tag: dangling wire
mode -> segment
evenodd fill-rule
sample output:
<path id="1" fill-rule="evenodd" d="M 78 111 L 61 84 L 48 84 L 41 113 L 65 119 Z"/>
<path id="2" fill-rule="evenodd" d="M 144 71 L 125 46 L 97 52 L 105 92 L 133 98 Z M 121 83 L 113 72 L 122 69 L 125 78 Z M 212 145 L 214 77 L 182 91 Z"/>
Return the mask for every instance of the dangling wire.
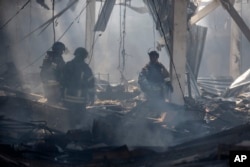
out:
<path id="1" fill-rule="evenodd" d="M 121 67 L 121 54 L 122 40 L 122 9 L 121 5 L 120 6 L 119 17 L 119 21 L 120 35 L 119 49 L 118 52 L 118 68 L 120 71 Z M 121 4 L 121 1 L 121 0 L 120 1 Z"/>
<path id="2" fill-rule="evenodd" d="M 124 77 L 124 73 L 123 75 L 125 68 L 125 58 L 126 54 L 125 49 L 125 40 L 126 30 L 125 32 L 126 24 L 126 14 L 127 0 L 125 0 L 124 8 L 123 13 L 123 18 L 122 15 L 122 9 L 121 5 L 120 6 L 120 37 L 119 48 L 118 53 L 119 51 L 118 57 L 119 55 L 118 60 L 118 69 L 121 75 L 121 82 L 124 82 L 125 78 Z M 121 3 L 121 0 L 120 0 L 120 5 Z"/>
<path id="3" fill-rule="evenodd" d="M 27 34 L 23 37 L 22 38 L 21 40 L 17 41 L 19 43 L 26 39 L 27 38 L 35 32 L 41 29 L 42 28 L 47 26 L 53 22 L 51 21 L 55 21 L 53 20 L 59 17 L 65 12 L 72 6 L 77 2 L 78 2 L 78 0 L 74 0 L 73 2 L 57 14 L 52 18 L 48 20 L 44 23 L 38 27 L 36 28 L 31 32 Z"/>
<path id="4" fill-rule="evenodd" d="M 78 24 L 80 22 L 80 18 L 83 12 L 89 4 L 89 1 L 86 1 L 85 4 L 84 2 L 81 10 L 77 17 L 76 16 L 75 21 L 76 19 Z"/>
<path id="5" fill-rule="evenodd" d="M 31 0 L 29 0 L 14 14 L 16 15 L 14 15 L 3 24 L 0 28 L 0 30 L 4 28 L 14 17 L 18 15 L 20 11 L 24 9 L 28 4 L 30 1 Z"/>
<path id="6" fill-rule="evenodd" d="M 92 60 L 94 52 L 94 48 L 96 43 L 99 38 L 99 36 L 100 38 L 102 34 L 100 34 L 97 36 L 96 37 L 96 32 L 94 32 L 93 41 L 92 39 L 91 50 L 90 48 L 89 53 L 90 57 L 89 55 L 89 60 L 88 64 L 90 64 Z M 100 16 L 102 10 L 103 4 L 102 0 L 101 0 L 101 4 L 99 9 L 98 16 Z"/>
<path id="7" fill-rule="evenodd" d="M 126 26 L 126 12 L 127 4 L 127 0 L 125 0 L 125 4 L 123 13 L 123 17 L 122 30 L 122 53 L 121 51 L 122 57 L 122 69 L 121 67 L 122 73 L 125 69 L 125 54 L 126 56 L 125 49 L 125 42 L 126 30 L 125 32 Z"/>
<path id="8" fill-rule="evenodd" d="M 30 0 L 30 4 L 29 8 L 30 6 L 29 11 L 29 32 L 31 32 L 32 20 L 32 2 Z"/>
<path id="9" fill-rule="evenodd" d="M 154 20 L 152 20 L 153 24 L 152 26 L 153 30 L 153 42 L 154 50 L 156 48 L 155 45 L 155 27 L 156 29 L 154 22 Z"/>
<path id="10" fill-rule="evenodd" d="M 98 34 L 100 35 L 96 36 L 96 31 L 94 34 L 93 41 L 91 46 L 91 50 L 90 51 L 89 50 L 90 56 L 88 64 L 90 64 L 92 60 L 94 51 L 94 48 L 97 41 L 102 34 Z"/>
<path id="11" fill-rule="evenodd" d="M 32 1 L 30 1 L 29 6 L 29 27 L 28 31 L 31 32 L 32 20 Z M 28 63 L 30 63 L 31 53 L 31 38 L 29 38 L 28 45 L 28 54 L 27 58 L 29 59 L 27 59 Z"/>
<path id="12" fill-rule="evenodd" d="M 55 25 L 55 21 L 54 19 L 52 24 L 53 30 L 53 41 L 55 44 L 56 38 Z M 52 0 L 52 18 L 54 18 L 55 4 L 55 0 Z"/>
<path id="13" fill-rule="evenodd" d="M 153 0 L 153 3 L 156 14 L 157 20 L 159 21 L 159 25 L 161 30 L 162 31 L 165 43 L 168 48 L 168 51 L 171 52 L 170 55 L 170 62 L 172 65 L 177 79 L 178 83 L 182 96 L 182 97 L 185 103 L 186 99 L 185 98 L 183 89 L 180 82 L 179 75 L 178 77 L 175 65 L 173 61 L 172 52 L 170 49 L 168 44 L 167 43 L 166 35 L 165 34 L 162 24 L 159 14 L 157 11 L 156 4 L 155 6 L 155 1 Z"/>
<path id="14" fill-rule="evenodd" d="M 86 4 L 79 15 L 75 18 L 74 19 L 71 23 L 62 34 L 58 39 L 57 41 L 60 41 L 65 35 L 72 26 L 77 20 L 79 16 L 86 8 L 88 4 Z M 25 70 L 37 62 L 38 62 L 38 60 L 42 58 L 46 53 L 49 49 L 51 49 L 51 47 L 49 48 L 39 56 L 26 66 L 21 69 L 20 71 L 24 71 Z M 0 65 L 0 68 L 4 66 L 4 63 Z M 13 77 L 16 75 L 11 76 Z"/>
<path id="15" fill-rule="evenodd" d="M 62 34 L 57 40 L 58 41 L 60 41 L 70 29 L 74 23 L 75 23 L 82 13 L 86 8 L 88 6 L 88 2 L 83 8 L 79 14 L 77 16 L 66 29 Z M 21 69 L 18 71 L 22 72 L 29 68 L 30 67 L 34 64 L 38 62 L 38 60 L 40 60 L 46 53 L 50 48 L 51 50 L 51 47 L 49 47 L 49 48 L 45 50 L 42 54 L 33 60 L 31 61 L 33 62 L 27 63 L 29 64 L 25 66 Z M 19 74 L 13 74 L 13 75 L 6 77 L 9 79 L 10 79 L 18 75 Z M 5 63 L 4 63 L 0 65 L 0 69 L 4 67 Z"/>
<path id="16" fill-rule="evenodd" d="M 100 35 L 96 36 L 96 32 L 94 32 L 93 40 L 91 41 L 93 41 L 91 46 L 91 50 L 89 52 L 90 57 L 89 55 L 89 60 L 88 64 L 90 64 L 92 60 L 93 56 L 94 50 L 95 45 L 98 39 L 98 37 L 99 37 L 103 34 L 98 34 Z M 99 10 L 98 15 L 99 17 L 103 6 L 103 4 L 102 0 L 101 0 L 101 4 Z"/>

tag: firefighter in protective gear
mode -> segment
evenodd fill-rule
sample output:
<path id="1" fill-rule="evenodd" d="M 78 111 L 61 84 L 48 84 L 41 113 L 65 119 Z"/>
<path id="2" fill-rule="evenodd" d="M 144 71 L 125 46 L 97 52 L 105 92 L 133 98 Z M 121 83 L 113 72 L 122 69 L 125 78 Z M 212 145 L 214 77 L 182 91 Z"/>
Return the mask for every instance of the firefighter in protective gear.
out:
<path id="1" fill-rule="evenodd" d="M 84 48 L 80 47 L 75 50 L 74 55 L 75 55 L 74 59 L 66 63 L 63 73 L 64 98 L 64 105 L 71 110 L 81 112 L 85 110 L 87 104 L 92 104 L 94 103 L 95 95 L 95 81 L 94 76 L 91 69 L 88 64 L 84 61 L 86 57 L 87 59 L 88 54 L 87 50 Z"/>
<path id="2" fill-rule="evenodd" d="M 170 75 L 165 66 L 158 61 L 159 55 L 159 53 L 155 51 L 152 51 L 148 53 L 150 61 L 149 63 L 145 65 L 142 70 L 139 74 L 138 82 L 142 91 L 143 91 L 146 96 L 147 100 L 165 100 L 165 93 L 167 89 L 173 92 L 173 88 L 170 79 Z"/>
<path id="3" fill-rule="evenodd" d="M 62 93 L 62 88 L 60 83 L 62 79 L 62 74 L 63 66 L 65 65 L 65 61 L 63 59 L 62 55 L 65 50 L 65 45 L 61 42 L 55 42 L 52 47 L 52 51 L 47 51 L 47 53 L 43 61 L 41 68 L 40 74 L 44 89 L 44 94 L 47 99 L 48 102 L 53 103 L 57 103 L 60 101 Z"/>

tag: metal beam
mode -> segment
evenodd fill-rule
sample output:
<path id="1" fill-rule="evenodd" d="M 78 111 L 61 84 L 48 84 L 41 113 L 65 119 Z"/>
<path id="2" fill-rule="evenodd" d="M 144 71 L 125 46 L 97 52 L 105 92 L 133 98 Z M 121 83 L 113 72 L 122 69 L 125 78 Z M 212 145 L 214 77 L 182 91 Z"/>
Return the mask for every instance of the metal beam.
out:
<path id="1" fill-rule="evenodd" d="M 220 0 L 221 4 L 228 12 L 238 26 L 241 30 L 242 32 L 248 40 L 250 43 L 250 30 L 246 23 L 244 21 L 240 16 L 233 6 L 229 0 Z"/>
<path id="2" fill-rule="evenodd" d="M 191 18 L 189 22 L 192 25 L 196 23 L 200 20 L 206 16 L 214 10 L 220 5 L 220 2 L 218 0 L 214 0 L 214 1 L 205 6 L 204 8 L 199 11 L 193 16 Z"/>
<path id="3" fill-rule="evenodd" d="M 107 24 L 109 20 L 111 13 L 115 4 L 116 0 L 107 0 L 109 1 L 105 1 L 103 6 L 102 9 L 102 10 L 98 18 L 97 22 L 95 26 L 94 31 L 100 31 L 104 32 L 107 26 Z"/>

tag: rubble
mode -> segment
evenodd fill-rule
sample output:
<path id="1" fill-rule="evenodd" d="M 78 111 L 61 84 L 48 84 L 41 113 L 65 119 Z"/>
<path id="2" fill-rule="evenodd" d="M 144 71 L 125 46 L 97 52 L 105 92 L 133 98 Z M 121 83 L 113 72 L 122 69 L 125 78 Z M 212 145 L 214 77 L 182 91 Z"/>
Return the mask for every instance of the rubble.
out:
<path id="1" fill-rule="evenodd" d="M 96 138 L 89 131 L 75 130 L 69 131 L 66 133 L 55 131 L 45 126 L 38 126 L 35 124 L 26 123 L 8 119 L 1 117 L 0 121 L 1 135 L 3 134 L 3 128 L 11 128 L 4 126 L 8 122 L 14 124 L 18 123 L 24 127 L 31 127 L 25 132 L 18 131 L 20 135 L 13 135 L 16 131 L 9 131 L 12 137 L 12 141 L 7 139 L 5 143 L 1 142 L 0 147 L 0 158 L 1 164 L 6 164 L 6 166 L 89 166 L 100 166 L 104 165 L 111 166 L 190 166 L 209 166 L 213 165 L 222 166 L 228 166 L 229 153 L 230 151 L 239 149 L 244 150 L 249 150 L 249 141 L 250 137 L 248 133 L 244 133 L 250 130 L 249 124 L 241 125 L 215 134 L 209 135 L 192 140 L 163 149 L 162 147 L 143 146 L 139 147 L 127 147 L 126 145 L 112 146 L 108 144 L 101 144 L 101 141 L 91 140 Z M 20 136 L 24 135 L 29 135 L 20 143 Z M 10 136 L 5 135 L 0 138 L 10 139 Z M 35 128 L 36 130 L 31 130 Z"/>
<path id="2" fill-rule="evenodd" d="M 122 166 L 136 166 L 141 165 L 148 166 L 152 165 L 157 166 L 181 166 L 198 165 L 207 166 L 212 165 L 227 166 L 230 150 L 238 148 L 248 149 L 248 145 L 237 145 L 249 140 L 249 135 L 240 133 L 248 129 L 248 124 L 247 93 L 239 96 L 243 100 L 237 101 L 233 98 L 216 97 L 207 95 L 198 99 L 186 98 L 186 106 L 180 106 L 167 102 L 150 102 L 133 93 L 133 98 L 115 99 L 97 99 L 93 106 L 87 106 L 87 110 L 84 116 L 82 125 L 77 128 L 73 128 L 68 125 L 68 121 L 69 111 L 61 105 L 52 105 L 43 100 L 43 97 L 39 95 L 20 91 L 7 87 L 1 87 L 1 115 L 5 115 L 0 118 L 1 138 L 1 156 L 0 161 L 9 165 L 44 166 L 67 166 L 71 165 L 80 166 L 99 166 L 104 164 Z M 121 89 L 114 89 L 120 93 L 127 90 Z M 38 122 L 23 122 L 22 119 L 26 121 L 31 121 L 38 120 Z"/>
<path id="3" fill-rule="evenodd" d="M 168 101 L 148 101 L 142 98 L 140 90 L 135 80 L 128 81 L 121 72 L 123 82 L 118 84 L 110 83 L 108 74 L 108 81 L 101 80 L 100 73 L 96 86 L 96 100 L 94 104 L 88 107 L 83 115 L 81 124 L 71 126 L 69 122 L 72 115 L 78 115 L 65 108 L 62 103 L 52 104 L 48 103 L 42 95 L 39 73 L 20 74 L 13 62 L 3 63 L 0 76 L 0 164 L 4 166 L 20 166 L 24 167 L 33 166 L 39 167 L 50 166 L 87 166 L 91 167 L 98 166 L 177 166 L 181 167 L 190 166 L 228 166 L 231 150 L 250 150 L 249 119 L 250 106 L 249 89 L 249 70 L 233 82 L 232 77 L 198 78 L 198 84 L 202 92 L 201 97 L 196 83 L 207 29 L 201 26 L 189 26 L 189 36 L 195 35 L 193 39 L 188 39 L 187 56 L 187 80 L 191 79 L 188 84 L 188 98 L 184 96 L 185 106 L 174 105 Z M 150 1 L 144 1 L 156 22 L 157 31 L 164 25 L 160 33 L 162 41 L 158 45 L 159 50 L 167 44 L 167 50 L 171 55 L 173 29 L 172 10 L 173 5 L 172 1 Z M 189 1 L 187 12 L 188 21 L 198 8 L 196 1 Z M 44 25 L 53 21 L 73 5 L 76 1 L 29 34 L 29 36 Z M 37 1 L 39 4 L 48 9 L 43 0 Z M 23 85 L 22 80 L 27 81 Z M 163 10 L 162 6 L 167 8 Z"/>
<path id="4" fill-rule="evenodd" d="M 135 98 L 136 96 L 140 95 L 140 91 L 137 84 L 134 80 L 128 81 L 126 83 L 120 84 L 111 84 L 102 80 L 98 80 L 97 87 L 97 98 L 100 100 L 123 100 Z"/>

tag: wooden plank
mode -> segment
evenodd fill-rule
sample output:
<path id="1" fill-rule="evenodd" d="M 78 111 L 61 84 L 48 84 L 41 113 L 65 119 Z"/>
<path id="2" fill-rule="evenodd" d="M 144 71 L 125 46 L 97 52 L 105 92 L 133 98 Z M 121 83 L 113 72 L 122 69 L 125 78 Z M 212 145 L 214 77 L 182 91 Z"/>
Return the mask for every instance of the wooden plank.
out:
<path id="1" fill-rule="evenodd" d="M 193 16 L 192 16 L 190 20 L 190 24 L 192 25 L 196 23 L 200 20 L 206 16 L 218 7 L 220 4 L 218 0 L 214 0 L 214 1 L 210 3 L 207 5 L 197 13 Z"/>
<path id="2" fill-rule="evenodd" d="M 244 21 L 240 16 L 233 6 L 229 0 L 220 0 L 222 6 L 226 9 L 237 25 L 238 25 L 242 32 L 245 36 L 250 43 L 250 30 L 246 23 Z"/>

